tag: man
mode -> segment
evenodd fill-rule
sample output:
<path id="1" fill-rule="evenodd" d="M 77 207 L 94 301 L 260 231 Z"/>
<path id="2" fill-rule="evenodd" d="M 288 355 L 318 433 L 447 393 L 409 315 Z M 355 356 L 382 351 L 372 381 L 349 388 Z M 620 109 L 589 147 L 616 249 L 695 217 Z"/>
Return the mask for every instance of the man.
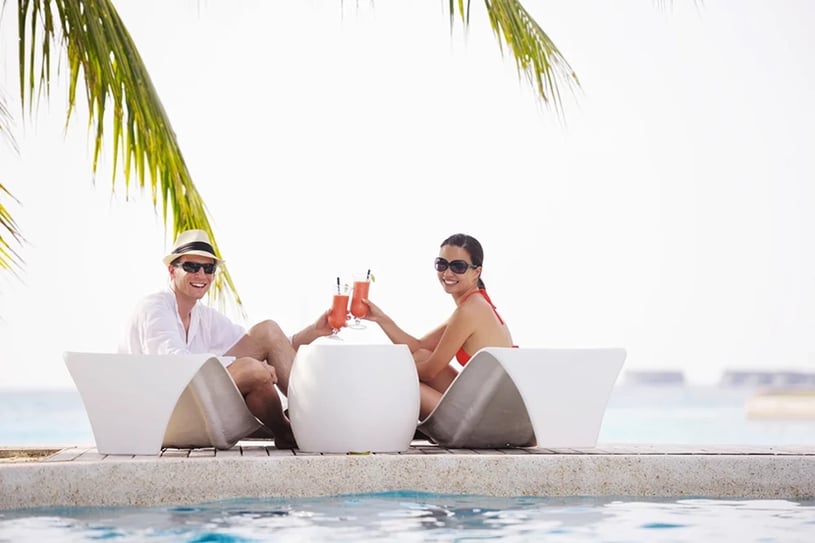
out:
<path id="1" fill-rule="evenodd" d="M 276 386 L 283 394 L 287 394 L 291 367 L 297 348 L 331 332 L 325 311 L 314 323 L 288 338 L 275 321 L 267 320 L 259 323 L 246 330 L 215 309 L 198 302 L 210 289 L 218 266 L 223 262 L 215 253 L 206 232 L 199 230 L 186 230 L 179 235 L 170 253 L 162 259 L 168 271 L 170 283 L 168 289 L 149 295 L 140 302 L 129 320 L 124 340 L 119 351 L 136 354 L 191 354 L 204 353 L 235 358 L 226 368 L 242 394 L 250 411 L 274 433 L 276 448 L 296 448 L 288 417 L 284 414 Z"/>

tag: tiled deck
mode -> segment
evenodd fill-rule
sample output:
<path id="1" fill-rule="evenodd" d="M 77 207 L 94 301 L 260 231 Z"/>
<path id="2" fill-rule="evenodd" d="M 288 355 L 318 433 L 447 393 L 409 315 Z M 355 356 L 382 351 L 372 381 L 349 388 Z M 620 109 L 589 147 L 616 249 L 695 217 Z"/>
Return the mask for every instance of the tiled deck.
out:
<path id="1" fill-rule="evenodd" d="M 755 446 L 603 445 L 590 449 L 507 449 L 491 450 L 445 449 L 423 441 L 414 441 L 409 450 L 399 453 L 361 454 L 321 454 L 275 449 L 272 442 L 248 441 L 224 452 L 211 449 L 167 449 L 159 456 L 108 456 L 98 454 L 94 448 L 71 447 L 36 462 L 0 463 L 0 509 L 53 506 L 185 504 L 237 497 L 289 496 L 295 497 L 405 490 L 446 493 L 515 496 L 521 495 L 678 497 L 683 496 L 815 499 L 815 446 L 759 447 Z"/>

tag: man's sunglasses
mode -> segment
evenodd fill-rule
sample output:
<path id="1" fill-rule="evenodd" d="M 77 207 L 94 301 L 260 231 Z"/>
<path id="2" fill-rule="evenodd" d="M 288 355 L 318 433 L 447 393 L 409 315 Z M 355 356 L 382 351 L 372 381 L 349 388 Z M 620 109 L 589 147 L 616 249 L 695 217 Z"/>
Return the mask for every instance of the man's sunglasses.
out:
<path id="1" fill-rule="evenodd" d="M 479 267 L 462 260 L 458 260 L 448 261 L 443 258 L 439 257 L 435 259 L 434 265 L 437 272 L 443 272 L 449 268 L 453 272 L 457 274 L 465 274 L 469 268 L 475 269 Z"/>
<path id="2" fill-rule="evenodd" d="M 189 261 L 174 264 L 175 267 L 181 267 L 185 272 L 190 273 L 196 273 L 203 268 L 205 274 L 210 275 L 214 273 L 217 268 L 217 263 L 201 263 Z"/>

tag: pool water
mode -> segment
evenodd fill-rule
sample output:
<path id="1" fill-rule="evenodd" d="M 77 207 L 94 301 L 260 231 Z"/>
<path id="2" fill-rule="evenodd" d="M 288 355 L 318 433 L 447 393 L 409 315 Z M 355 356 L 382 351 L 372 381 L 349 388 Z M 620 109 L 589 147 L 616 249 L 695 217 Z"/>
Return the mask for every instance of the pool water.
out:
<path id="1" fill-rule="evenodd" d="M 182 507 L 156 507 L 56 508 L 0 512 L 0 541 L 233 542 L 295 541 L 354 542 L 389 541 L 397 542 L 532 541 L 563 542 L 685 542 L 730 541 L 765 543 L 815 541 L 815 501 L 710 499 L 706 498 L 663 499 L 566 497 L 492 497 L 432 494 L 401 491 L 397 492 L 300 499 L 274 498 L 229 500 Z"/>

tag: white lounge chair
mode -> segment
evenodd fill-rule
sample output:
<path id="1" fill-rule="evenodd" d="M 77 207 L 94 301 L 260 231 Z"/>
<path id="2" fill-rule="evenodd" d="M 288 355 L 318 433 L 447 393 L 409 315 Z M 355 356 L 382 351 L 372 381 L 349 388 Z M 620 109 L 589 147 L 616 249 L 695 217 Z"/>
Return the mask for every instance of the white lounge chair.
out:
<path id="1" fill-rule="evenodd" d="M 64 360 L 85 406 L 99 453 L 115 455 L 157 455 L 164 448 L 214 447 L 220 449 L 228 449 L 263 426 L 249 411 L 239 390 L 219 359 L 210 355 L 144 355 L 65 352 Z"/>
<path id="2" fill-rule="evenodd" d="M 485 348 L 475 354 L 452 383 L 430 415 L 419 424 L 418 430 L 437 444 L 451 448 L 560 447 L 595 447 L 607 403 L 614 384 L 622 368 L 626 354 L 624 349 Z"/>

